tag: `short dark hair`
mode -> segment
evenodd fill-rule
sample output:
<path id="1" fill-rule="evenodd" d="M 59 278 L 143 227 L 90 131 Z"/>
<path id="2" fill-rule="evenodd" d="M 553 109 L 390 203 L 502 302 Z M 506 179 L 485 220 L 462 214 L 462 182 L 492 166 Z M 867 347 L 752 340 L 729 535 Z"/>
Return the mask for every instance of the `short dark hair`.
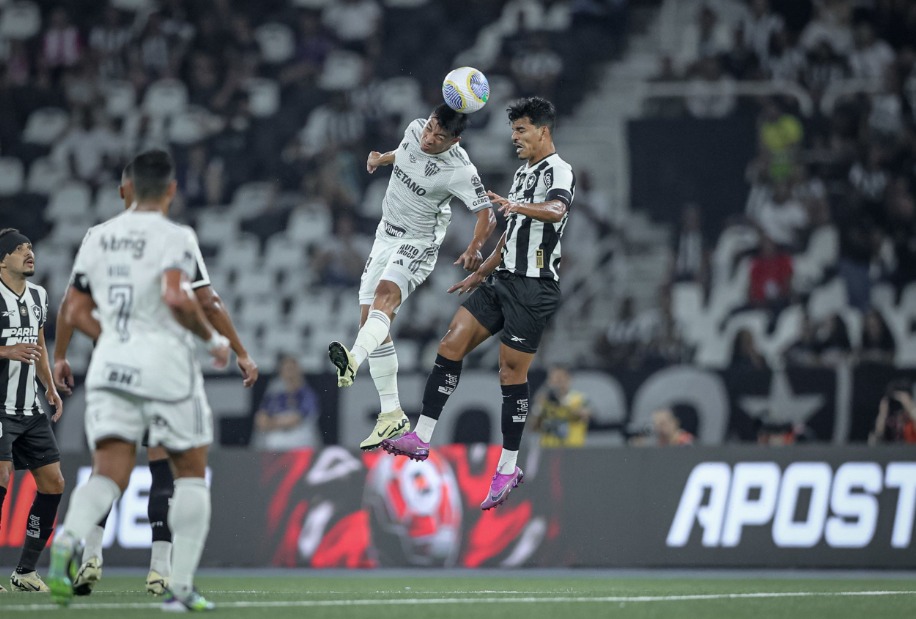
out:
<path id="1" fill-rule="evenodd" d="M 172 157 L 166 151 L 159 149 L 153 149 L 137 155 L 128 165 L 128 169 L 132 168 L 130 176 L 134 187 L 134 191 L 137 201 L 162 198 L 165 194 L 174 177 L 175 166 Z"/>
<path id="2" fill-rule="evenodd" d="M 457 112 L 445 104 L 441 104 L 433 110 L 432 114 L 438 121 L 441 127 L 455 137 L 459 137 L 468 124 L 468 115 Z"/>
<path id="3" fill-rule="evenodd" d="M 550 101 L 538 96 L 534 96 L 520 99 L 511 104 L 506 110 L 508 114 L 508 117 L 511 123 L 523 117 L 528 117 L 532 124 L 537 127 L 541 127 L 545 126 L 553 132 L 556 119 L 556 110 L 554 105 Z"/>
<path id="4" fill-rule="evenodd" d="M 134 167 L 133 161 L 127 163 L 122 171 L 122 178 L 129 180 L 132 180 Z"/>

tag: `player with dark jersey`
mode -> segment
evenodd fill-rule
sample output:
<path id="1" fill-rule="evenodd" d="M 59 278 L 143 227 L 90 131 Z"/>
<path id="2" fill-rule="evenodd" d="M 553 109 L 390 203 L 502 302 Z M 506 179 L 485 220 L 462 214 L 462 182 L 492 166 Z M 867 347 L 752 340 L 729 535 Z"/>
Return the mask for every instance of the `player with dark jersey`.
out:
<path id="1" fill-rule="evenodd" d="M 37 492 L 29 513 L 26 536 L 19 562 L 9 581 L 14 590 L 28 592 L 49 590 L 36 571 L 37 562 L 53 531 L 53 527 L 64 486 L 60 465 L 60 453 L 50 423 L 59 419 L 63 411 L 61 400 L 52 380 L 48 354 L 45 342 L 44 327 L 48 314 L 48 295 L 44 288 L 26 281 L 35 273 L 35 257 L 30 240 L 15 229 L 0 230 L 0 399 L 0 514 L 13 470 L 29 469 L 35 481 Z M 45 398 L 56 411 L 49 419 L 38 398 L 39 382 L 46 387 Z M 0 592 L 7 591 L 0 585 Z"/>
<path id="2" fill-rule="evenodd" d="M 575 178 L 571 168 L 556 152 L 552 138 L 556 112 L 552 103 L 538 96 L 519 100 L 507 109 L 512 131 L 512 140 L 519 158 L 526 161 L 515 173 L 510 192 L 505 198 L 488 191 L 490 199 L 507 218 L 507 228 L 494 251 L 478 270 L 450 288 L 449 292 L 474 292 L 457 311 L 438 349 L 438 355 L 424 392 L 422 413 L 414 430 L 398 438 L 383 441 L 382 446 L 387 452 L 420 460 L 427 459 L 433 429 L 448 398 L 458 385 L 463 358 L 492 335 L 502 332 L 499 350 L 499 375 L 502 392 L 502 419 L 503 449 L 486 498 L 480 506 L 485 510 L 498 506 L 525 477 L 516 463 L 522 435 L 529 408 L 529 388 L 527 375 L 544 331 L 560 302 L 559 269 L 561 250 L 560 241 L 575 191 Z"/>

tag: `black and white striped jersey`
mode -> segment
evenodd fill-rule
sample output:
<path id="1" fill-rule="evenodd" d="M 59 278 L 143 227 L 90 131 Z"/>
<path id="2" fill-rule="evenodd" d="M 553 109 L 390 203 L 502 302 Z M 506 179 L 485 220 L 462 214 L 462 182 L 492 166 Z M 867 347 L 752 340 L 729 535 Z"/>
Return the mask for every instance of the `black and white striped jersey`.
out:
<path id="1" fill-rule="evenodd" d="M 507 197 L 510 201 L 525 204 L 541 203 L 554 200 L 560 200 L 567 204 L 567 211 L 559 223 L 542 222 L 517 213 L 511 214 L 508 219 L 505 245 L 502 251 L 502 259 L 498 270 L 507 270 L 527 277 L 557 280 L 561 254 L 560 240 L 569 216 L 569 210 L 575 193 L 575 176 L 570 165 L 555 153 L 532 165 L 526 164 L 516 171 L 510 192 Z"/>
<path id="2" fill-rule="evenodd" d="M 40 331 L 45 324 L 48 314 L 48 295 L 43 287 L 27 282 L 26 289 L 20 297 L 0 280 L 0 346 L 11 346 L 21 343 L 38 344 Z M 0 398 L 4 399 L 0 405 L 0 413 L 7 415 L 30 416 L 43 413 L 38 396 L 38 385 L 35 365 L 7 359 L 0 359 Z"/>

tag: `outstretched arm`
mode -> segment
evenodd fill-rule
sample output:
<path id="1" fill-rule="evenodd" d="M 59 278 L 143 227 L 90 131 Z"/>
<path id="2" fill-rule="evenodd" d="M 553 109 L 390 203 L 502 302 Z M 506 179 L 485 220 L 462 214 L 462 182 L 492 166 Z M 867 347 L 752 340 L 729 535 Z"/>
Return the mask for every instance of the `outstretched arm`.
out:
<path id="1" fill-rule="evenodd" d="M 222 300 L 210 284 L 195 289 L 195 295 L 203 310 L 205 316 L 219 333 L 227 338 L 233 351 L 237 357 L 237 364 L 242 375 L 244 387 L 250 387 L 257 381 L 259 374 L 258 366 L 251 357 L 241 341 L 230 315 Z"/>
<path id="2" fill-rule="evenodd" d="M 478 269 L 483 261 L 481 250 L 485 242 L 489 238 L 496 226 L 496 219 L 491 208 L 485 208 L 476 213 L 477 219 L 474 230 L 474 235 L 471 242 L 465 251 L 453 264 L 461 265 L 466 271 L 474 271 Z"/>
<path id="3" fill-rule="evenodd" d="M 493 203 L 497 205 L 500 213 L 507 216 L 513 213 L 517 213 L 542 222 L 551 223 L 557 223 L 562 220 L 568 209 L 567 205 L 564 201 L 559 199 L 549 200 L 545 202 L 529 204 L 524 204 L 511 201 L 490 191 L 486 192 Z"/>
<path id="4" fill-rule="evenodd" d="M 469 275 L 463 280 L 453 285 L 448 289 L 447 293 L 459 292 L 459 295 L 472 291 L 478 287 L 499 265 L 502 257 L 502 250 L 505 244 L 506 236 L 504 232 L 490 256 L 482 263 L 478 269 Z"/>

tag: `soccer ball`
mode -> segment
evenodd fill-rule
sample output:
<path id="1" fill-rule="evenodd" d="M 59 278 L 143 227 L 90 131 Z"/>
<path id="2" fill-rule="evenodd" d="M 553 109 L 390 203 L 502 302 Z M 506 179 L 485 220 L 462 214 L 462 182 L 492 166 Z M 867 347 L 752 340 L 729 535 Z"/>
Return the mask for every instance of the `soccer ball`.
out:
<path id="1" fill-rule="evenodd" d="M 443 97 L 447 105 L 458 112 L 468 114 L 480 110 L 486 103 L 489 97 L 490 89 L 486 76 L 480 71 L 472 67 L 460 67 L 449 72 L 443 81 L 442 90 Z"/>

